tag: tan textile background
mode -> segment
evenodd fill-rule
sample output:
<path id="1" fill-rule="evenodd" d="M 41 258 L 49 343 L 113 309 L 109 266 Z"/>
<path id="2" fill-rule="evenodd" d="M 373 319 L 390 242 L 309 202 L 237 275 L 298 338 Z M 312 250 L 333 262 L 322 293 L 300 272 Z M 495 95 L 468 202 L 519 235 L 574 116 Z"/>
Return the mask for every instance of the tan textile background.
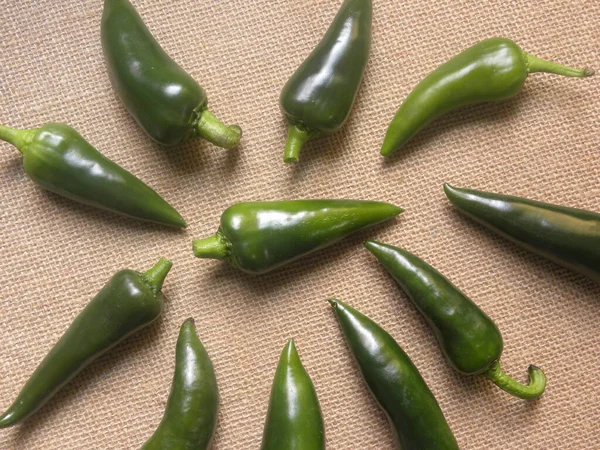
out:
<path id="1" fill-rule="evenodd" d="M 147 269 L 162 255 L 175 261 L 164 290 L 168 300 L 163 318 L 95 362 L 26 423 L 0 432 L 1 449 L 135 449 L 151 434 L 161 417 L 172 377 L 175 341 L 180 323 L 189 315 L 196 318 L 200 336 L 215 364 L 221 395 L 221 409 L 215 450 L 259 448 L 274 368 L 286 338 L 295 337 L 302 359 L 315 384 L 325 416 L 328 449 L 389 449 L 393 442 L 386 421 L 361 382 L 325 298 L 336 295 L 376 320 L 398 340 L 427 380 L 463 449 L 599 449 L 600 411 L 600 285 L 512 246 L 452 211 L 440 187 L 445 182 L 600 211 L 600 76 L 582 80 L 537 74 L 530 77 L 522 94 L 506 103 L 469 108 L 438 121 L 412 141 L 401 155 L 384 163 L 378 152 L 385 128 L 402 99 L 423 76 L 455 54 L 485 37 L 509 36 L 533 54 L 568 64 L 600 67 L 600 1 L 509 2 L 440 0 L 375 0 L 372 55 L 352 117 L 340 134 L 308 144 L 297 167 L 282 164 L 285 125 L 277 105 L 280 88 L 322 35 L 340 4 L 340 0 L 258 1 L 135 0 L 134 4 L 161 44 L 208 92 L 211 109 L 226 122 L 241 124 L 245 134 L 239 151 L 226 152 L 200 140 L 166 150 L 151 141 L 134 122 L 111 90 L 101 52 L 99 29 L 102 1 L 0 0 L 0 123 L 25 129 L 50 121 L 68 122 L 106 155 L 150 184 L 179 210 L 191 226 L 184 232 L 171 231 L 82 206 L 37 188 L 23 173 L 20 154 L 7 144 L 0 144 L 1 231 L 0 286 L 0 408 L 8 407 L 31 372 L 76 315 L 113 273 L 122 268 Z M 264 277 L 248 277 L 220 262 L 194 259 L 190 240 L 215 232 L 222 209 L 240 200 L 343 198 L 387 200 L 407 209 L 396 222 L 366 232 Z M 505 338 L 504 367 L 523 381 L 530 362 L 544 368 L 550 382 L 542 400 L 529 403 L 510 397 L 485 380 L 462 377 L 447 365 L 423 320 L 360 243 L 368 236 L 402 246 L 426 259 L 459 286 L 495 320 Z"/>

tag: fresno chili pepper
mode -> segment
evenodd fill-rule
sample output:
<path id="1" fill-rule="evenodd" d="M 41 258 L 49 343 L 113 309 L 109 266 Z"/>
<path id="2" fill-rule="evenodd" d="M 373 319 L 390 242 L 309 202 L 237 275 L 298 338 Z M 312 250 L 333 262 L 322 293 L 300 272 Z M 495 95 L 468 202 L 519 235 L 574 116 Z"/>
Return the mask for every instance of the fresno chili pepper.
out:
<path id="1" fill-rule="evenodd" d="M 528 371 L 531 382 L 527 385 L 522 385 L 503 372 L 500 363 L 503 346 L 502 336 L 494 323 L 477 305 L 441 274 L 421 259 L 403 249 L 373 241 L 367 241 L 364 246 L 377 258 L 416 306 L 433 330 L 445 356 L 456 370 L 467 375 L 484 375 L 505 391 L 522 399 L 535 399 L 541 396 L 545 390 L 546 378 L 542 370 L 530 364 Z"/>
<path id="2" fill-rule="evenodd" d="M 167 55 L 154 38 L 134 8 L 128 0 L 105 0 L 101 28 L 101 40 L 111 82 L 115 90 L 130 113 L 151 138 L 164 145 L 175 145 L 189 138 L 199 136 L 218 146 L 226 148 L 236 148 L 243 133 L 238 125 L 224 126 L 207 108 L 207 97 L 205 92 L 192 77 Z"/>
<path id="3" fill-rule="evenodd" d="M 459 447 L 433 394 L 408 356 L 388 333 L 366 316 L 339 300 L 329 299 L 336 314 L 347 344 L 371 393 L 386 415 L 391 425 L 396 443 L 396 448 L 406 450 L 434 449 L 439 450 L 457 450 Z"/>
<path id="4" fill-rule="evenodd" d="M 474 190 L 457 188 L 444 184 L 444 190 L 449 200 L 460 211 L 496 233 L 525 249 L 549 259 L 565 267 L 583 274 L 600 283 L 600 214 L 590 211 L 545 203 L 528 199 Z"/>
<path id="5" fill-rule="evenodd" d="M 217 383 L 212 363 L 208 354 L 197 336 L 193 319 L 188 318 L 182 324 L 176 346 L 175 370 L 170 393 L 163 418 L 155 432 L 147 442 L 143 445 L 142 450 L 178 449 L 195 450 L 205 450 L 210 447 L 218 420 L 219 398 Z"/>
<path id="6" fill-rule="evenodd" d="M 236 268 L 251 274 L 261 274 L 275 269 L 308 254 L 330 245 L 353 233 L 392 218 L 401 213 L 402 209 L 388 203 L 350 200 L 298 200 L 294 201 L 279 201 L 238 203 L 226 209 L 222 214 L 218 231 L 213 236 L 193 242 L 193 250 L 196 257 L 205 258 L 224 259 Z"/>
<path id="7" fill-rule="evenodd" d="M 172 265 L 169 260 L 161 258 L 156 265 L 145 273 L 141 273 L 131 270 L 123 270 L 116 273 L 74 320 L 60 339 L 41 362 L 22 389 L 14 403 L 0 417 L 0 428 L 9 427 L 25 419 L 37 411 L 60 389 L 90 363 L 133 333 L 146 326 L 158 318 L 163 309 L 162 285 Z"/>
<path id="8" fill-rule="evenodd" d="M 0 126 L 0 139 L 15 145 L 23 155 L 24 170 L 34 182 L 45 189 L 79 202 L 135 218 L 175 227 L 187 227 L 186 223 L 179 213 L 153 190 L 133 175 L 104 156 L 87 142 L 77 131 L 65 124 L 49 123 L 36 129 L 20 130 Z"/>
<path id="9" fill-rule="evenodd" d="M 464 51 L 432 72 L 415 87 L 399 108 L 387 130 L 381 150 L 382 156 L 388 156 L 396 152 L 412 137 L 435 119 L 460 107 L 486 102 L 492 102 L 504 100 L 514 96 L 519 92 L 530 73 L 544 72 L 573 77 L 586 77 L 595 74 L 593 69 L 576 69 L 538 58 L 526 53 L 513 41 L 503 38 L 492 38 L 480 42 Z"/>
<path id="10" fill-rule="evenodd" d="M 284 156 L 284 162 L 297 162 L 302 146 L 308 139 L 332 134 L 341 128 L 350 114 L 369 56 L 371 38 L 372 4 L 371 0 L 345 0 L 326 33 L 320 42 L 287 82 L 280 95 L 280 106 L 290 124 Z"/>
<path id="11" fill-rule="evenodd" d="M 293 341 L 290 339 L 282 351 L 273 382 L 261 447 L 261 450 L 325 450 L 325 437 L 323 419 L 317 396 L 312 382 L 302 364 Z"/>

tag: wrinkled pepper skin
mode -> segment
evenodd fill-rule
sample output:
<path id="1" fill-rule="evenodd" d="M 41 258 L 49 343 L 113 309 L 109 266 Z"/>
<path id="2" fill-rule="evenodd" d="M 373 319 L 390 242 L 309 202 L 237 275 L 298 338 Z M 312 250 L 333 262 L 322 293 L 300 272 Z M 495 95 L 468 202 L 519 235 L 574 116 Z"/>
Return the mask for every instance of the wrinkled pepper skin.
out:
<path id="1" fill-rule="evenodd" d="M 329 299 L 336 314 L 347 344 L 372 395 L 386 414 L 392 428 L 396 443 L 396 448 L 403 450 L 421 450 L 425 449 L 448 450 L 458 450 L 458 445 L 435 398 L 413 363 L 392 337 L 388 333 L 367 317 L 339 300 Z"/>
<path id="2" fill-rule="evenodd" d="M 446 358 L 457 371 L 467 375 L 483 375 L 489 378 L 501 388 L 511 394 L 524 399 L 535 399 L 541 396 L 545 390 L 546 378 L 542 370 L 534 366 L 529 366 L 530 385 L 522 385 L 502 372 L 500 362 L 503 346 L 501 333 L 491 319 L 472 301 L 440 273 L 424 261 L 405 250 L 389 245 L 373 241 L 366 241 L 365 246 L 380 262 L 412 301 L 431 327 Z"/>
<path id="3" fill-rule="evenodd" d="M 226 209 L 221 217 L 219 229 L 216 234 L 207 238 L 194 241 L 193 248 L 195 256 L 202 258 L 224 259 L 237 268 L 251 274 L 261 274 L 275 269 L 308 254 L 330 245 L 353 233 L 392 218 L 401 213 L 402 209 L 388 203 L 350 200 L 297 200 L 295 201 L 282 201 L 238 203 Z"/>
<path id="4" fill-rule="evenodd" d="M 287 82 L 280 95 L 280 106 L 290 125 L 284 157 L 284 162 L 297 162 L 302 145 L 309 139 L 334 133 L 342 127 L 349 115 L 359 88 L 369 55 L 371 39 L 372 5 L 371 0 L 345 0 L 329 28 L 320 42 Z"/>
<path id="5" fill-rule="evenodd" d="M 170 393 L 163 418 L 153 435 L 143 446 L 141 450 L 206 450 L 210 448 L 218 420 L 219 398 L 217 382 L 212 363 L 208 354 L 197 336 L 193 319 L 189 318 L 182 324 L 176 346 L 176 353 L 175 370 Z"/>
<path id="6" fill-rule="evenodd" d="M 273 382 L 262 442 L 261 450 L 325 450 L 325 438 L 323 418 L 317 396 L 312 382 L 301 362 L 295 346 L 292 339 L 285 346 L 282 352 Z"/>
<path id="7" fill-rule="evenodd" d="M 81 203 L 115 212 L 130 217 L 173 227 L 187 227 L 186 223 L 179 213 L 153 190 L 136 177 L 104 156 L 87 142 L 77 131 L 65 124 L 49 123 L 37 129 L 17 130 L 0 126 L 0 138 L 16 146 L 23 155 L 24 170 L 35 183 L 45 189 Z"/>
<path id="8" fill-rule="evenodd" d="M 237 125 L 226 127 L 207 109 L 207 95 L 197 82 L 169 57 L 156 41 L 129 0 L 105 0 L 101 28 L 101 39 L 110 79 L 113 87 L 130 113 L 151 138 L 164 145 L 175 145 L 189 138 L 200 136 L 219 146 L 226 148 L 236 148 L 241 137 L 241 130 Z"/>
<path id="9" fill-rule="evenodd" d="M 67 330 L 39 365 L 22 389 L 14 403 L 0 417 L 0 428 L 9 427 L 29 417 L 46 403 L 54 394 L 94 360 L 135 332 L 151 323 L 158 318 L 163 309 L 162 285 L 172 265 L 170 261 L 163 258 L 151 269 L 144 273 L 128 270 L 122 270 L 115 274 L 74 320 Z"/>
<path id="10" fill-rule="evenodd" d="M 388 156 L 399 150 L 413 136 L 437 118 L 460 107 L 487 102 L 495 102 L 504 100 L 514 96 L 520 91 L 528 75 L 535 72 L 545 72 L 574 77 L 590 76 L 595 72 L 591 69 L 575 69 L 540 59 L 526 53 L 513 41 L 503 38 L 492 38 L 480 42 L 464 51 L 432 72 L 415 87 L 399 108 L 387 130 L 381 150 L 382 156 Z"/>
<path id="11" fill-rule="evenodd" d="M 565 267 L 583 274 L 600 283 L 600 214 L 590 211 L 545 203 L 523 198 L 467 189 L 457 188 L 444 184 L 444 190 L 449 200 L 459 211 L 472 218 L 484 226 L 528 251 L 535 253 Z"/>

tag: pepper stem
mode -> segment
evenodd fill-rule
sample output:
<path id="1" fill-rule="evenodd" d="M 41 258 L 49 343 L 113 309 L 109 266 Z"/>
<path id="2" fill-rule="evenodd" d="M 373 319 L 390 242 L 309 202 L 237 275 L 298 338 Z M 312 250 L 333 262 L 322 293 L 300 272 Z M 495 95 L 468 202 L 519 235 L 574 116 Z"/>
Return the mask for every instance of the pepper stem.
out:
<path id="1" fill-rule="evenodd" d="M 579 69 L 569 67 L 550 61 L 538 58 L 524 52 L 528 67 L 528 73 L 543 72 L 556 74 L 571 77 L 586 77 L 591 76 L 595 73 L 594 69 L 589 68 Z"/>
<path id="2" fill-rule="evenodd" d="M 220 147 L 228 149 L 232 149 L 238 146 L 242 135 L 242 129 L 237 125 L 228 126 L 224 124 L 211 112 L 205 108 L 200 114 L 196 127 L 199 136 L 212 143 Z"/>
<path id="3" fill-rule="evenodd" d="M 165 258 L 161 258 L 156 264 L 156 265 L 144 273 L 143 277 L 150 285 L 154 292 L 159 292 L 162 288 L 164 281 L 172 266 L 172 262 Z"/>
<path id="4" fill-rule="evenodd" d="M 301 149 L 305 142 L 312 137 L 311 133 L 295 125 L 290 125 L 289 127 L 288 136 L 284 152 L 284 162 L 287 163 L 298 162 Z"/>
<path id="5" fill-rule="evenodd" d="M 546 377 L 543 371 L 534 365 L 530 365 L 528 369 L 529 381 L 529 385 L 524 385 L 515 380 L 505 373 L 502 369 L 500 362 L 497 361 L 493 363 L 485 374 L 485 376 L 495 383 L 498 387 L 507 392 L 522 399 L 531 400 L 539 398 L 544 392 L 546 384 Z"/>
<path id="6" fill-rule="evenodd" d="M 26 144 L 27 144 L 29 135 L 32 133 L 32 130 L 20 130 L 7 127 L 0 125 L 0 139 L 9 143 L 13 145 L 22 153 Z"/>
<path id="7" fill-rule="evenodd" d="M 203 239 L 193 241 L 193 251 L 195 256 L 199 258 L 209 258 L 222 260 L 227 258 L 229 255 L 229 244 L 226 238 L 219 233 L 213 235 Z"/>

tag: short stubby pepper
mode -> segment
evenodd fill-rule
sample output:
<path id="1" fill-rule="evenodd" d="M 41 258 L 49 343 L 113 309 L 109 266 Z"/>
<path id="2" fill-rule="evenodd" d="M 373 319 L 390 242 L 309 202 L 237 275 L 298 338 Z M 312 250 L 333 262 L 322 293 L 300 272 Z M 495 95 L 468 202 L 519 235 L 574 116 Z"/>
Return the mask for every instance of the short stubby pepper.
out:
<path id="1" fill-rule="evenodd" d="M 531 382 L 527 385 L 522 385 L 503 372 L 500 363 L 503 346 L 502 336 L 494 323 L 477 305 L 441 274 L 427 263 L 403 249 L 373 241 L 367 241 L 364 246 L 376 257 L 416 306 L 431 327 L 446 357 L 456 370 L 467 375 L 484 375 L 505 391 L 520 398 L 527 399 L 536 399 L 543 394 L 546 384 L 546 378 L 542 370 L 530 364 L 528 371 Z"/>
<path id="2" fill-rule="evenodd" d="M 600 283 L 600 214 L 590 211 L 545 203 L 518 197 L 467 189 L 455 188 L 445 183 L 444 190 L 449 200 L 460 211 L 496 233 L 523 248 L 570 269 L 579 272 Z"/>
<path id="3" fill-rule="evenodd" d="M 145 273 L 141 273 L 131 270 L 118 271 L 79 314 L 32 374 L 15 401 L 0 417 L 0 428 L 9 427 L 29 417 L 45 404 L 54 394 L 94 360 L 135 332 L 151 323 L 159 317 L 163 309 L 162 285 L 172 265 L 171 261 L 161 258 L 156 265 Z"/>
<path id="4" fill-rule="evenodd" d="M 388 333 L 366 316 L 339 300 L 329 299 L 334 310 L 351 353 L 360 370 L 362 377 L 374 398 L 385 413 L 392 428 L 397 450 L 422 450 L 426 449 L 447 450 L 458 450 L 458 444 L 433 394 L 408 356 Z M 353 448 L 360 448 L 359 442 Z"/>
<path id="5" fill-rule="evenodd" d="M 210 448 L 218 420 L 219 398 L 217 383 L 213 365 L 207 352 L 197 336 L 193 319 L 189 318 L 185 320 L 181 326 L 176 346 L 175 365 L 175 371 L 164 415 L 158 427 L 149 440 L 143 445 L 142 450 L 206 450 Z"/>
<path id="6" fill-rule="evenodd" d="M 193 242 L 193 250 L 196 257 L 203 258 L 212 258 L 225 260 L 235 267 L 251 274 L 261 274 L 275 269 L 308 254 L 328 246 L 353 233 L 390 219 L 401 213 L 402 209 L 388 203 L 352 200 L 296 200 L 290 201 L 252 202 L 238 203 L 226 209 L 222 214 L 218 231 L 215 235 Z"/>
<path id="7" fill-rule="evenodd" d="M 36 129 L 20 130 L 0 126 L 0 138 L 16 146 L 23 155 L 24 170 L 35 183 L 45 189 L 84 204 L 108 210 L 131 217 L 174 227 L 187 227 L 186 223 L 179 213 L 153 190 L 133 175 L 104 156 L 87 142 L 77 131 L 65 124 L 49 123 Z"/>
<path id="8" fill-rule="evenodd" d="M 399 108 L 387 130 L 381 150 L 382 156 L 388 156 L 396 152 L 412 137 L 437 118 L 460 107 L 486 102 L 492 102 L 504 100 L 514 96 L 520 91 L 529 73 L 546 72 L 572 77 L 587 77 L 595 72 L 591 69 L 575 69 L 549 61 L 543 60 L 526 53 L 513 41 L 503 38 L 493 38 L 479 42 L 458 55 L 432 72 L 415 87 Z"/>
<path id="9" fill-rule="evenodd" d="M 149 136 L 163 145 L 175 145 L 189 138 L 201 137 L 218 146 L 230 149 L 238 146 L 242 133 L 241 129 L 238 125 L 224 126 L 207 108 L 207 97 L 205 92 L 192 77 L 167 55 L 154 38 L 129 0 L 105 0 L 101 28 L 101 39 L 111 83 L 127 109 Z"/>
<path id="10" fill-rule="evenodd" d="M 273 382 L 268 410 L 262 439 L 261 450 L 325 450 L 325 436 L 323 418 L 315 389 L 309 376 L 303 367 L 293 340 L 289 340 L 282 351 Z"/>
<path id="11" fill-rule="evenodd" d="M 359 88 L 369 55 L 371 39 L 372 0 L 345 0 L 329 28 L 320 42 L 286 83 L 280 95 L 280 106 L 290 124 L 284 156 L 284 162 L 297 162 L 303 144 L 309 139 L 332 134 L 342 127 L 349 115 Z"/>

